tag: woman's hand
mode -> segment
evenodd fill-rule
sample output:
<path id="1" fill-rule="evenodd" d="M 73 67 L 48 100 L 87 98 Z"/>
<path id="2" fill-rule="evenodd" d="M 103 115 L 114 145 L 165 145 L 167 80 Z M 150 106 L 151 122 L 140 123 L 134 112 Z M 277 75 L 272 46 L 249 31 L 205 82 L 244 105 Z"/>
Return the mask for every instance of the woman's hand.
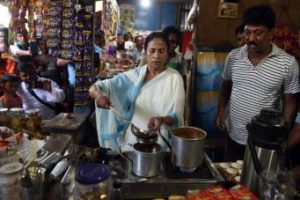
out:
<path id="1" fill-rule="evenodd" d="M 164 118 L 162 117 L 153 117 L 149 119 L 148 124 L 148 129 L 152 131 L 154 131 L 158 130 L 163 123 L 164 122 Z"/>
<path id="2" fill-rule="evenodd" d="M 109 108 L 111 106 L 111 102 L 109 98 L 106 96 L 102 95 L 98 95 L 97 97 L 96 95 L 95 101 L 97 106 L 101 108 Z"/>
<path id="3" fill-rule="evenodd" d="M 91 97 L 95 100 L 97 106 L 101 108 L 109 108 L 111 106 L 111 102 L 109 98 L 102 93 L 97 87 L 96 85 L 92 85 L 89 89 L 89 93 Z"/>

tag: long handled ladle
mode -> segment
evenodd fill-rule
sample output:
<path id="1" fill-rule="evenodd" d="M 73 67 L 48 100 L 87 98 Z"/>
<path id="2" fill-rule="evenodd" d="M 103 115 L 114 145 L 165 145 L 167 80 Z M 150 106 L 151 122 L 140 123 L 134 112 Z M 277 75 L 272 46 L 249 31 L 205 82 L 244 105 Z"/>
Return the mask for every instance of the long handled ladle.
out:
<path id="1" fill-rule="evenodd" d="M 137 134 L 141 134 L 148 135 L 148 131 L 144 130 L 141 129 L 136 126 L 129 120 L 117 110 L 114 107 L 110 106 L 109 108 L 114 112 L 124 121 L 128 123 L 132 126 L 132 129 L 131 129 L 135 135 Z"/>

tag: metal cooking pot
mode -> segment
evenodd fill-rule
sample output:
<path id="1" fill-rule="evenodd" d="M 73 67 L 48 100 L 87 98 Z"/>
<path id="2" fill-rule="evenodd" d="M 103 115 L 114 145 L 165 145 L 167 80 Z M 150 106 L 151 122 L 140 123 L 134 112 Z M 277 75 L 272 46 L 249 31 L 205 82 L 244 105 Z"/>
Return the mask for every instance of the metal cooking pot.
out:
<path id="1" fill-rule="evenodd" d="M 204 152 L 203 154 L 204 139 L 206 138 L 207 134 L 205 131 L 199 128 L 184 126 L 186 127 L 181 127 L 173 129 L 171 133 L 172 133 L 172 137 L 171 141 L 172 145 L 172 151 L 171 156 L 172 164 L 182 168 L 190 168 L 188 169 L 196 168 L 202 164 L 203 160 Z"/>
<path id="2" fill-rule="evenodd" d="M 132 164 L 132 170 L 135 175 L 142 177 L 152 177 L 158 175 L 160 171 L 161 162 L 162 158 L 162 149 L 160 145 L 156 143 L 151 144 L 143 143 L 137 143 L 133 145 Z"/>

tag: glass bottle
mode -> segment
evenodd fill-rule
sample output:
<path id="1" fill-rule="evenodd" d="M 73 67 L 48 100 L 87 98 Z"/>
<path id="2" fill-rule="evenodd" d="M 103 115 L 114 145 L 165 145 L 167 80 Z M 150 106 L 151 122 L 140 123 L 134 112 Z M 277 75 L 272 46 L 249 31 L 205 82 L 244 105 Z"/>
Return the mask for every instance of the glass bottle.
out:
<path id="1" fill-rule="evenodd" d="M 37 137 L 39 134 L 39 132 L 42 120 L 42 115 L 41 117 L 40 110 L 38 109 L 29 109 L 31 110 L 26 110 L 25 113 L 26 117 L 26 121 L 25 126 L 28 131 L 30 135 Z"/>
<path id="2" fill-rule="evenodd" d="M 0 126 L 4 126 L 9 127 L 10 125 L 10 118 L 8 108 L 0 108 Z"/>
<path id="3" fill-rule="evenodd" d="M 11 127 L 14 131 L 16 133 L 22 131 L 24 124 L 25 120 L 25 116 L 24 109 L 22 108 L 11 108 L 10 110 L 11 122 L 10 120 Z"/>

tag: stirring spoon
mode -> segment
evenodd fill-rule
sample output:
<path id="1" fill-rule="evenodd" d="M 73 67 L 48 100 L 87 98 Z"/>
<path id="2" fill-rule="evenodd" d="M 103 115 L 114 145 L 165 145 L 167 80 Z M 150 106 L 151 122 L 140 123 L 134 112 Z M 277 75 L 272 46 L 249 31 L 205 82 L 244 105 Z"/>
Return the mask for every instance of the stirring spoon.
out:
<path id="1" fill-rule="evenodd" d="M 134 127 L 135 130 L 138 130 L 138 132 L 143 134 L 146 135 L 147 135 L 147 133 L 148 131 L 143 130 L 134 125 L 134 124 L 123 115 L 117 110 L 113 107 L 111 106 L 108 107 L 114 112 L 121 118 L 126 122 L 130 124 L 130 125 Z"/>

